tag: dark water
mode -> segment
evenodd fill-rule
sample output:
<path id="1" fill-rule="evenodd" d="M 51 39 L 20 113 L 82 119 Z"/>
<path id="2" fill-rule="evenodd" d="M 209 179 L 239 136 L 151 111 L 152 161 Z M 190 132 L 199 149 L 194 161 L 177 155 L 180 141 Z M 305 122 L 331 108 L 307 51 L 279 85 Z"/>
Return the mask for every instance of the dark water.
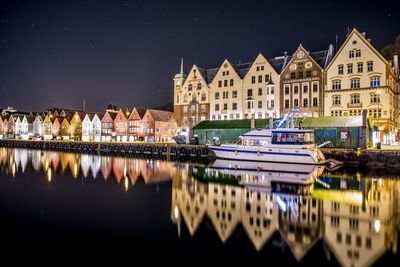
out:
<path id="1" fill-rule="evenodd" d="M 13 254 L 38 256 L 47 254 L 65 256 L 70 259 L 81 257 L 100 259 L 105 256 L 119 258 L 156 260 L 158 255 L 163 255 L 163 262 L 181 263 L 180 259 L 187 256 L 194 262 L 209 262 L 213 259 L 228 261 L 244 260 L 248 262 L 277 262 L 281 265 L 355 266 L 392 265 L 399 260 L 397 249 L 398 244 L 400 183 L 396 174 L 387 175 L 344 169 L 332 172 L 317 168 L 308 168 L 273 165 L 252 166 L 248 164 L 219 161 L 210 166 L 201 166 L 145 159 L 123 158 L 32 150 L 0 148 L 0 218 L 2 247 L 0 257 Z"/>

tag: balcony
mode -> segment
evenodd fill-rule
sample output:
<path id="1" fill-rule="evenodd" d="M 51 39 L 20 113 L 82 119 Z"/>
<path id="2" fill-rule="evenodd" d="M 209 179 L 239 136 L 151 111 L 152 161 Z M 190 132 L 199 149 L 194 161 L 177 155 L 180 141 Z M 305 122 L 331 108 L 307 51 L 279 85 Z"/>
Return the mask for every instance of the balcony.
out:
<path id="1" fill-rule="evenodd" d="M 362 108 L 362 102 L 358 103 L 348 103 L 347 106 L 349 108 Z"/>

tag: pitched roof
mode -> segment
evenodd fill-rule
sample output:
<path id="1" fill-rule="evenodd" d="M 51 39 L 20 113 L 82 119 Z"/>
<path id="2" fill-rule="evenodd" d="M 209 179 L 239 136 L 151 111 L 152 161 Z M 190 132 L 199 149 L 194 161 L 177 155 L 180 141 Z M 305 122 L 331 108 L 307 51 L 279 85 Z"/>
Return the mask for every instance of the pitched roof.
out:
<path id="1" fill-rule="evenodd" d="M 311 52 L 310 55 L 321 68 L 324 69 L 326 68 L 332 59 L 332 55 L 333 54 L 329 53 L 329 48 L 328 50 L 324 50 L 315 52 Z"/>
<path id="2" fill-rule="evenodd" d="M 280 57 L 271 58 L 273 59 L 268 59 L 268 61 L 278 74 L 280 74 L 286 66 L 289 61 L 291 60 L 291 56 L 278 56 Z"/>
<path id="3" fill-rule="evenodd" d="M 113 120 L 114 120 L 118 113 L 117 111 L 108 111 L 105 113 L 108 113 L 112 119 Z"/>
<path id="4" fill-rule="evenodd" d="M 28 116 L 25 116 L 28 123 L 33 123 L 33 122 L 35 119 L 35 117 L 30 115 L 26 115 Z"/>
<path id="5" fill-rule="evenodd" d="M 142 119 L 147 110 L 146 108 L 137 107 L 133 108 L 136 110 L 140 118 L 141 119 Z"/>
<path id="6" fill-rule="evenodd" d="M 174 113 L 172 112 L 158 110 L 148 109 L 147 112 L 149 112 L 152 117 L 155 121 L 170 121 L 174 120 Z"/>
<path id="7" fill-rule="evenodd" d="M 237 128 L 246 129 L 250 129 L 251 127 L 251 120 L 249 119 L 243 119 L 241 120 L 220 120 L 210 121 L 206 120 L 199 123 L 192 129 L 233 129 Z M 258 128 L 264 128 L 269 125 L 269 120 L 267 119 L 255 119 L 255 127 Z"/>
<path id="8" fill-rule="evenodd" d="M 200 72 L 202 76 L 208 84 L 212 82 L 212 81 L 216 75 L 219 69 L 220 68 L 213 68 L 207 69 L 199 67 L 197 67 Z"/>
<path id="9" fill-rule="evenodd" d="M 232 66 L 238 74 L 242 80 L 247 73 L 253 64 L 253 62 L 247 62 L 249 63 L 232 64 L 231 64 Z"/>

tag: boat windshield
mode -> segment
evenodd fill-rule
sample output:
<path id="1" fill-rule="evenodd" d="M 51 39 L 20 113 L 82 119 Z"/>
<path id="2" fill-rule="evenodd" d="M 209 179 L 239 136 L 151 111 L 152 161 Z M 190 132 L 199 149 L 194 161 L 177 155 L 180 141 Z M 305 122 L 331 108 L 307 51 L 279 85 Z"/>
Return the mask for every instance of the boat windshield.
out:
<path id="1" fill-rule="evenodd" d="M 272 144 L 313 144 L 314 142 L 314 134 L 311 132 L 273 132 L 272 135 Z"/>

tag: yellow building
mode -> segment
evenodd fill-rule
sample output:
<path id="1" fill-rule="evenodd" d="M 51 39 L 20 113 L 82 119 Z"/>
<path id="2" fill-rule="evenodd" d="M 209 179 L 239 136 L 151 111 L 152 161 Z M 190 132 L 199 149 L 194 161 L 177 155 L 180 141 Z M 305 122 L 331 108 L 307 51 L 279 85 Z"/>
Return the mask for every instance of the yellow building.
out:
<path id="1" fill-rule="evenodd" d="M 373 121 L 375 126 L 379 127 L 380 133 L 376 132 L 374 140 L 375 144 L 378 140 L 387 144 L 394 143 L 399 121 L 398 100 L 399 85 L 398 82 L 398 68 L 397 57 L 394 58 L 393 63 L 389 62 L 374 48 L 369 39 L 366 38 L 365 33 L 361 33 L 353 29 L 326 69 L 325 89 L 324 100 L 324 116 L 354 116 L 361 115 L 364 110 L 368 111 L 368 115 L 374 117 Z M 393 67 L 397 65 L 397 70 Z"/>

